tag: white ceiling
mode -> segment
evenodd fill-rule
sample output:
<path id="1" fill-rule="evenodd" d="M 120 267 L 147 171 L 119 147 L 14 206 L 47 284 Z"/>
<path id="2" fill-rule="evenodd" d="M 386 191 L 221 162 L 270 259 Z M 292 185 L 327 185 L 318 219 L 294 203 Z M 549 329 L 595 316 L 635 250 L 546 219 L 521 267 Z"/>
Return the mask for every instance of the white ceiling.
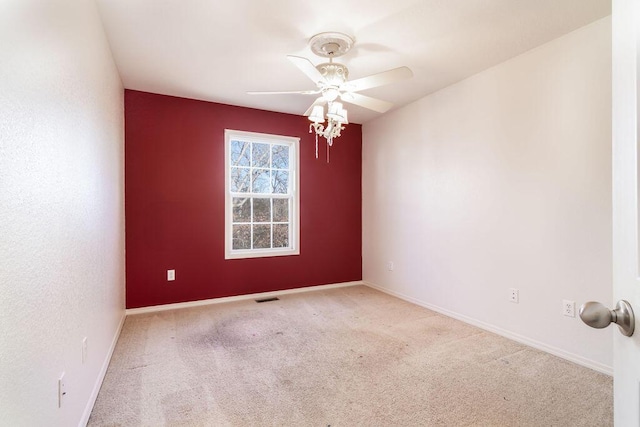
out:
<path id="1" fill-rule="evenodd" d="M 337 61 L 348 66 L 351 80 L 405 65 L 415 72 L 412 79 L 361 93 L 393 102 L 397 108 L 605 16 L 610 15 L 610 0 L 216 0 L 97 0 L 115 60 L 125 88 L 302 115 L 315 98 L 311 95 L 247 95 L 247 91 L 315 89 L 315 85 L 285 57 L 289 54 L 308 57 L 315 65 L 326 60 L 313 55 L 307 45 L 309 38 L 319 32 L 338 31 L 352 35 L 356 41 L 353 49 Z M 362 108 L 348 105 L 350 121 L 362 124 L 380 114 Z"/>

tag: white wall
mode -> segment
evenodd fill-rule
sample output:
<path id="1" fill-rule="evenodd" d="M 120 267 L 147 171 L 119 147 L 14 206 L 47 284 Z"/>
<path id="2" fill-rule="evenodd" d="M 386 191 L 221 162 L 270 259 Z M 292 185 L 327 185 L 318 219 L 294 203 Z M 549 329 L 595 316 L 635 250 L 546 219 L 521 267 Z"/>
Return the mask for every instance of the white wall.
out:
<path id="1" fill-rule="evenodd" d="M 611 31 L 610 18 L 605 18 L 377 119 L 363 125 L 363 280 L 394 294 L 608 373 L 612 370 L 612 328 L 597 330 L 586 327 L 579 319 L 561 315 L 562 299 L 575 300 L 577 309 L 584 301 L 597 300 L 611 306 Z M 508 288 L 520 289 L 520 304 L 507 301 Z M 386 269 L 389 261 L 396 263 L 393 272 Z"/>
<path id="2" fill-rule="evenodd" d="M 71 426 L 86 421 L 112 345 L 124 316 L 124 266 L 123 143 L 124 139 L 123 88 L 115 66 L 93 0 L 3 0 L 0 6 L 0 245 L 0 425 Z M 57 379 L 62 371 L 66 372 L 68 394 L 64 407 L 58 410 Z M 84 365 L 81 361 L 81 342 L 85 335 L 88 339 L 88 359 Z"/>

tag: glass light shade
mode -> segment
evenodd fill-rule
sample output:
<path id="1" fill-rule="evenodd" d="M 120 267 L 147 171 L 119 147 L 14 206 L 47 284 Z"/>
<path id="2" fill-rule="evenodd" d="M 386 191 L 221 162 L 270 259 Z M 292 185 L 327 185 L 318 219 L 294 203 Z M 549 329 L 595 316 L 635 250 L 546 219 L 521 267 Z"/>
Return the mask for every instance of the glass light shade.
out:
<path id="1" fill-rule="evenodd" d="M 338 102 L 334 102 L 329 105 L 328 113 L 327 111 L 327 117 L 331 119 L 338 120 L 340 119 L 340 112 L 343 108 L 342 107 L 342 103 Z"/>
<path id="2" fill-rule="evenodd" d="M 333 102 L 330 109 L 331 111 L 331 113 L 336 113 L 340 111 L 343 107 L 343 104 L 340 102 Z"/>
<path id="3" fill-rule="evenodd" d="M 309 118 L 309 120 L 315 123 L 323 123 L 324 121 L 324 110 L 323 106 L 319 105 L 315 105 L 317 106 L 314 106 L 312 111 L 308 118 Z"/>
<path id="4" fill-rule="evenodd" d="M 339 123 L 343 124 L 347 124 L 348 122 L 347 110 L 343 108 L 342 103 L 338 102 L 330 103 L 329 109 L 327 113 L 327 118 L 334 120 Z"/>

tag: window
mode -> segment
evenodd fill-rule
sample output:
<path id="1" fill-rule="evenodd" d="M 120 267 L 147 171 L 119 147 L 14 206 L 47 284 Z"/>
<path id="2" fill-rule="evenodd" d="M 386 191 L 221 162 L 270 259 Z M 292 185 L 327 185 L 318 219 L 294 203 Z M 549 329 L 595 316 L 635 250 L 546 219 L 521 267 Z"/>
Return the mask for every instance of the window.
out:
<path id="1" fill-rule="evenodd" d="M 225 259 L 293 255 L 299 254 L 299 184 L 298 175 L 299 153 L 299 138 L 246 132 L 226 129 L 225 136 Z"/>

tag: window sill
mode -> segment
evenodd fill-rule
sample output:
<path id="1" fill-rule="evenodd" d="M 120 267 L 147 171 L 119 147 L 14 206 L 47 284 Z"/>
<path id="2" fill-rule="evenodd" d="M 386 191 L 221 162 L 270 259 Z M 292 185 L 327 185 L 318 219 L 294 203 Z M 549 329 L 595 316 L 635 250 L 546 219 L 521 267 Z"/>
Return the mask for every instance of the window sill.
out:
<path id="1" fill-rule="evenodd" d="M 287 256 L 296 256 L 300 254 L 299 249 L 273 250 L 274 249 L 256 250 L 255 249 L 248 251 L 237 251 L 229 252 L 225 253 L 225 259 L 237 259 L 260 258 L 270 257 Z"/>

